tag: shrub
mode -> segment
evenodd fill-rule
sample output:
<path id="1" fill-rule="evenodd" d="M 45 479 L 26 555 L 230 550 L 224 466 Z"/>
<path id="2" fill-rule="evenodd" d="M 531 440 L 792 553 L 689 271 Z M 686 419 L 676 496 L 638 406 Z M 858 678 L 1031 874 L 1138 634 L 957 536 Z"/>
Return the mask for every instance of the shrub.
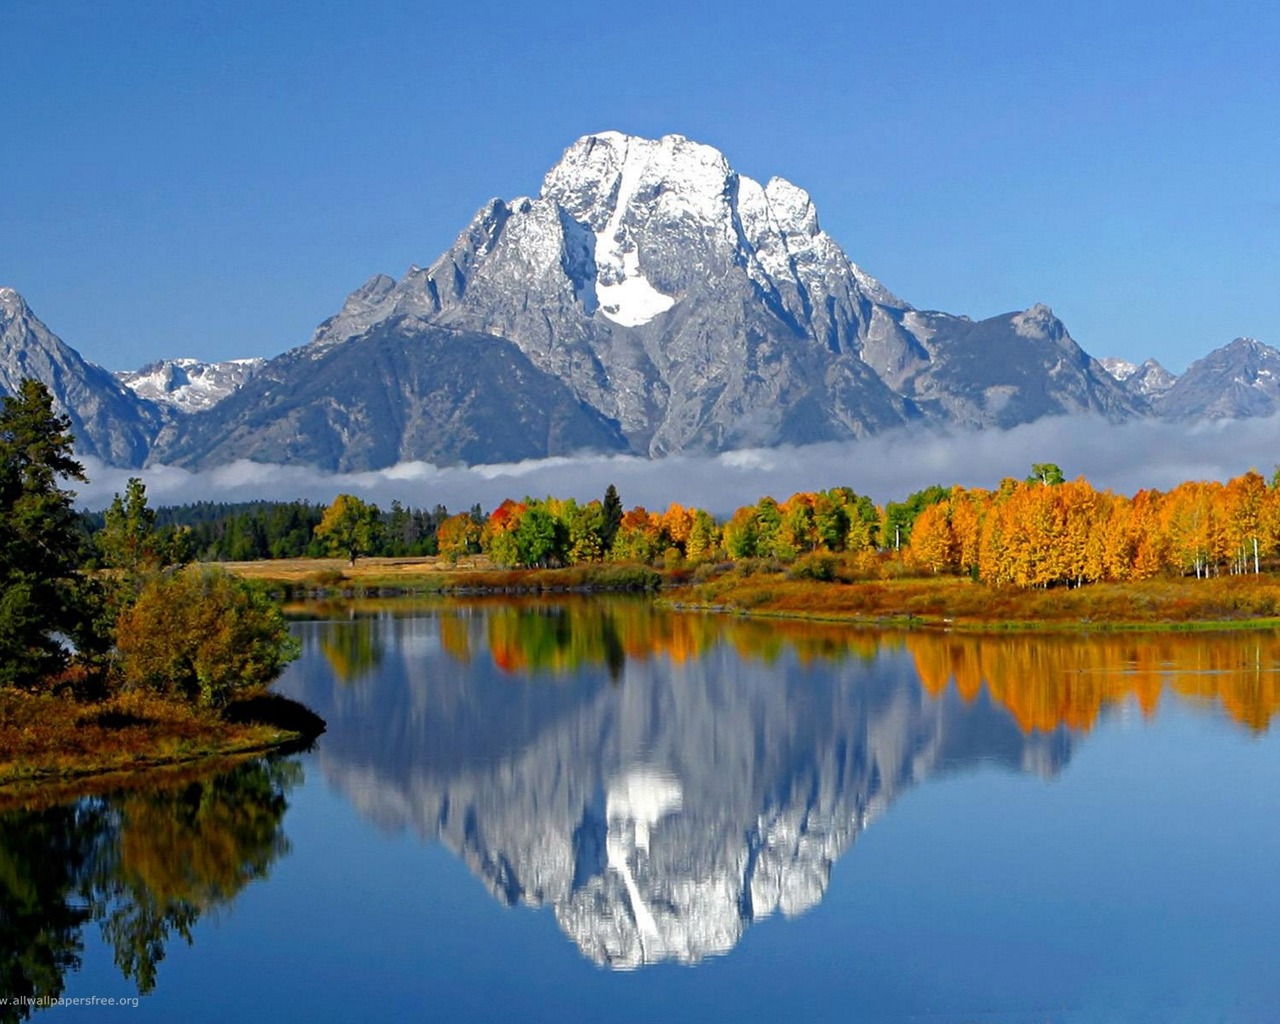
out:
<path id="1" fill-rule="evenodd" d="M 155 575 L 144 583 L 134 604 L 121 613 L 116 627 L 120 678 L 124 686 L 179 697 L 208 708 L 221 708 L 233 698 L 262 691 L 299 652 L 297 641 L 289 635 L 286 621 L 263 587 L 236 578 L 219 569 L 205 568 L 180 573 Z"/>
<path id="2" fill-rule="evenodd" d="M 812 553 L 801 557 L 792 566 L 787 575 L 792 579 L 822 581 L 827 583 L 836 579 L 837 561 L 834 555 L 822 553 Z"/>

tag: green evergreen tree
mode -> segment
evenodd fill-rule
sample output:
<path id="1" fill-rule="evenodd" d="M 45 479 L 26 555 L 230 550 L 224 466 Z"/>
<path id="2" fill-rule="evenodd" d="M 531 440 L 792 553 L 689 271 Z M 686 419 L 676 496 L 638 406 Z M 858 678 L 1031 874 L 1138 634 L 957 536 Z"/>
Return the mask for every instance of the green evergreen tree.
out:
<path id="1" fill-rule="evenodd" d="M 603 514 L 603 523 L 601 527 L 600 534 L 603 550 L 606 554 L 611 550 L 624 514 L 623 506 L 615 486 L 611 483 L 607 486 L 602 504 Z"/>
<path id="2" fill-rule="evenodd" d="M 144 483 L 138 478 L 129 478 L 124 496 L 116 494 L 104 517 L 104 526 L 95 539 L 104 564 L 108 568 L 119 570 L 126 581 L 133 581 L 146 572 L 159 568 L 168 560 L 156 527 L 156 513 L 148 507 Z"/>
<path id="3" fill-rule="evenodd" d="M 54 413 L 51 395 L 42 383 L 25 379 L 14 396 L 5 397 L 0 412 L 0 686 L 31 686 L 48 679 L 66 666 L 70 655 L 68 640 L 73 644 L 88 640 L 87 629 L 92 616 L 84 604 L 84 589 L 76 573 L 83 560 L 82 539 L 78 518 L 72 507 L 73 493 L 60 485 L 66 480 L 86 480 L 81 464 L 74 459 L 69 419 Z"/>

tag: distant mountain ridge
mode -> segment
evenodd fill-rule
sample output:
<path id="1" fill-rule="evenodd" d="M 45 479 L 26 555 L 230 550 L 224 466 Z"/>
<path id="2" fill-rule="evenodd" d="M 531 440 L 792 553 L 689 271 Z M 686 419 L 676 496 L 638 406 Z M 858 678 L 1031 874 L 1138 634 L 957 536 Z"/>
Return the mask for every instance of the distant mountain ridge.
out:
<path id="1" fill-rule="evenodd" d="M 719 151 L 675 134 L 654 140 L 606 132 L 579 138 L 547 174 L 538 196 L 486 202 L 450 248 L 426 268 L 412 267 L 401 280 L 375 274 L 318 327 L 310 343 L 276 357 L 208 364 L 178 358 L 114 376 L 84 361 L 42 325 L 12 289 L 0 290 L 0 390 L 27 374 L 45 380 L 76 427 L 82 450 L 118 464 L 166 463 L 203 468 L 242 458 L 350 470 L 380 468 L 398 461 L 498 462 L 594 450 L 657 456 L 859 438 L 912 423 L 938 427 L 1005 428 L 1048 416 L 1089 414 L 1117 421 L 1153 415 L 1180 419 L 1264 415 L 1277 409 L 1280 352 L 1240 338 L 1175 377 L 1152 359 L 1142 366 L 1093 359 L 1045 304 L 980 320 L 912 307 L 856 264 L 821 227 L 806 191 L 776 176 L 763 185 L 734 171 Z"/>

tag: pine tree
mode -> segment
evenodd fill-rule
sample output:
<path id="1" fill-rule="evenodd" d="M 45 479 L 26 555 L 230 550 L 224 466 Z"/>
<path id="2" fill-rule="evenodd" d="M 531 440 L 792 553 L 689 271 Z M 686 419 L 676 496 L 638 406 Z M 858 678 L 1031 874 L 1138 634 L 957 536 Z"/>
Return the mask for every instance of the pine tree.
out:
<path id="1" fill-rule="evenodd" d="M 73 493 L 61 487 L 62 480 L 85 480 L 82 465 L 74 459 L 69 419 L 53 412 L 52 397 L 42 383 L 24 379 L 16 395 L 4 398 L 0 415 L 0 686 L 30 686 L 47 679 L 66 665 L 70 652 L 65 640 L 84 639 L 89 620 L 76 572 L 81 562 L 81 535 L 72 505 Z"/>
<path id="2" fill-rule="evenodd" d="M 601 531 L 601 540 L 603 549 L 606 554 L 611 550 L 624 514 L 623 506 L 615 486 L 611 483 L 607 486 L 602 505 L 604 516 Z"/>

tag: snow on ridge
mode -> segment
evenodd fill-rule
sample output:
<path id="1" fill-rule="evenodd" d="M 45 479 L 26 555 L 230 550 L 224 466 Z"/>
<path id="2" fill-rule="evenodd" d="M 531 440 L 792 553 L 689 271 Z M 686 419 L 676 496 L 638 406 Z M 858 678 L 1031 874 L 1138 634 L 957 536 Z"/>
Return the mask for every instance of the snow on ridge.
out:
<path id="1" fill-rule="evenodd" d="M 1136 364 L 1117 357 L 1103 357 L 1098 360 L 1104 369 L 1115 379 L 1122 382 L 1133 376 L 1140 369 Z"/>
<path id="2" fill-rule="evenodd" d="M 208 364 L 187 356 L 153 362 L 137 371 L 119 371 L 115 375 L 120 382 L 140 397 L 185 412 L 196 412 L 211 408 L 238 390 L 267 361 L 261 357 L 245 357 Z"/>

